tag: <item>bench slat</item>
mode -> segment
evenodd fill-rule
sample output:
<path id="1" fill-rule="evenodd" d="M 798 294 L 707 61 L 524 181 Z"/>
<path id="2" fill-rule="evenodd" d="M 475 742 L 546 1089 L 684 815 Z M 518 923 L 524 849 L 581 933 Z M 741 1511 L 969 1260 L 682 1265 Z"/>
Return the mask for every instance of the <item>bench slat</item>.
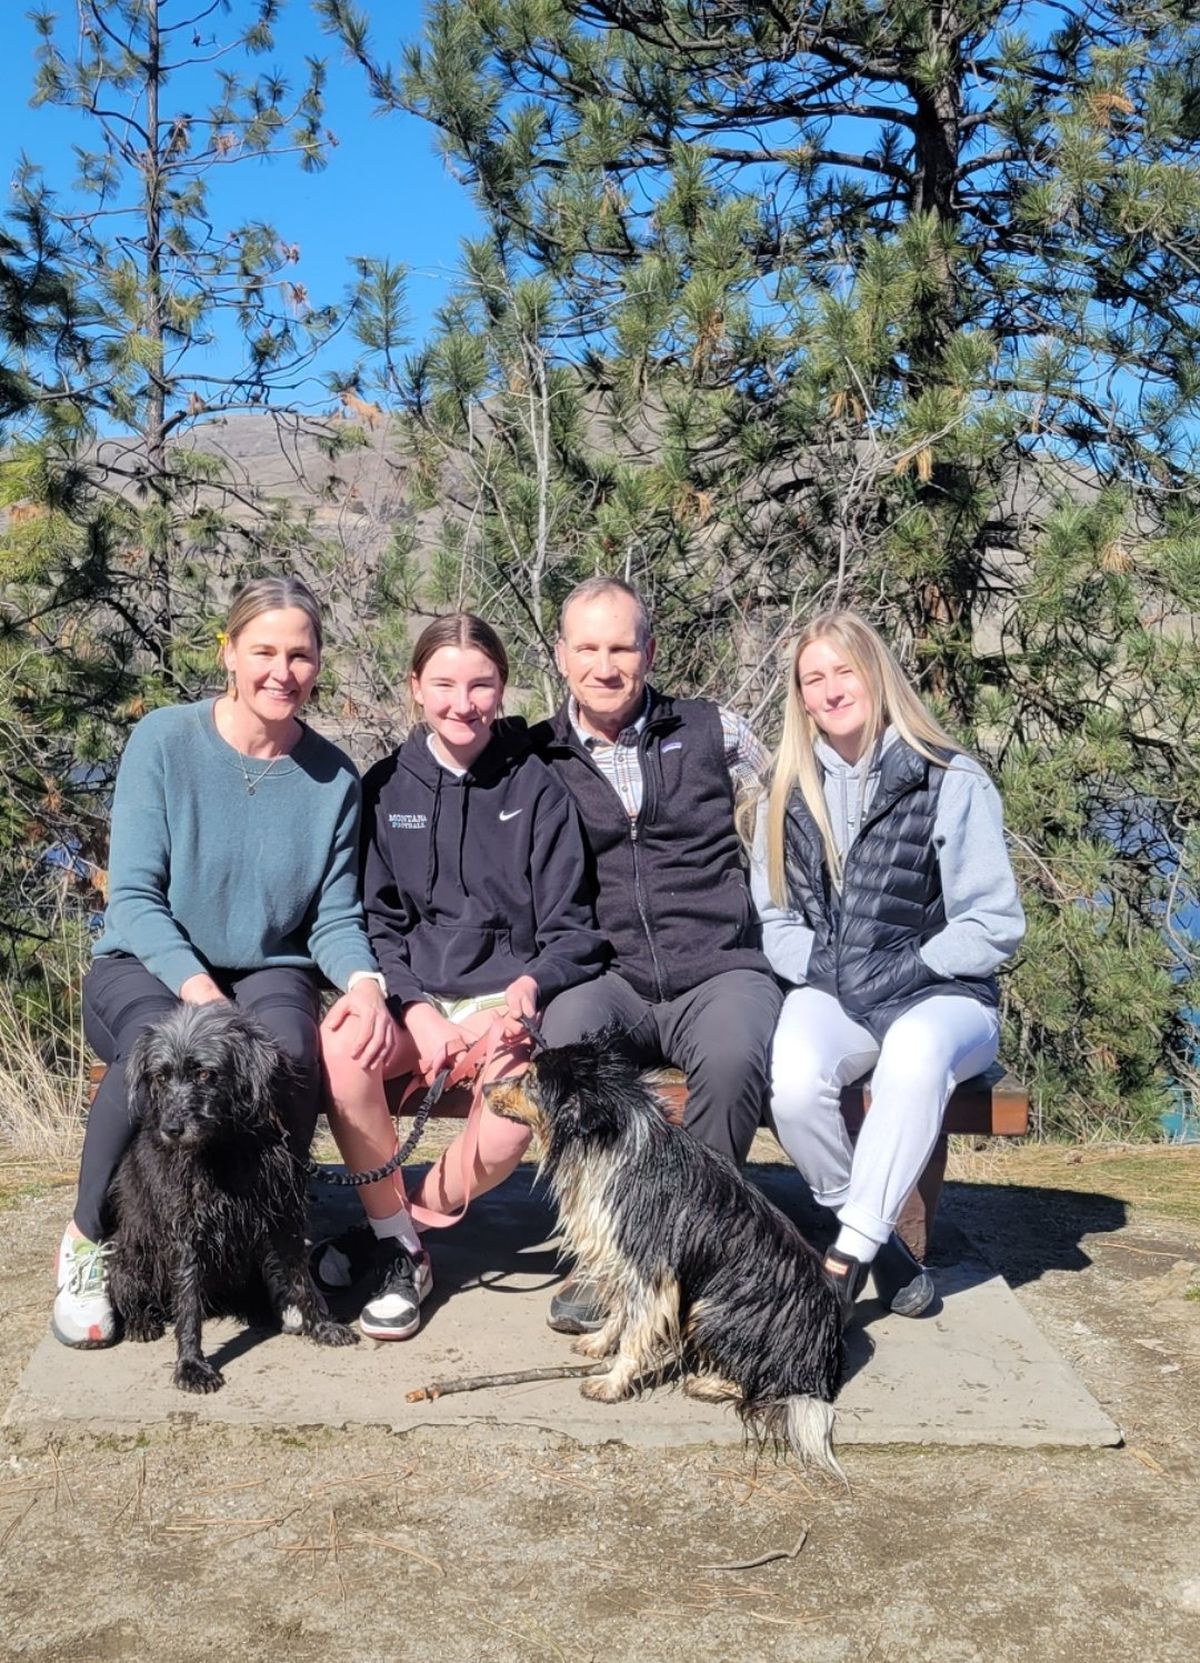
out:
<path id="1" fill-rule="evenodd" d="M 947 1109 L 943 1130 L 951 1133 L 992 1136 L 1022 1136 L 1029 1131 L 1029 1098 L 1027 1088 L 1014 1076 L 998 1064 L 955 1088 Z M 649 1073 L 648 1079 L 663 1100 L 670 1120 L 677 1124 L 682 1121 L 686 1095 L 685 1077 L 677 1070 L 660 1070 Z M 870 1078 L 847 1087 L 842 1091 L 842 1112 L 855 1128 L 870 1105 Z M 464 1118 L 470 1094 L 461 1091 L 449 1093 L 434 1109 L 434 1118 Z M 106 1073 L 105 1064 L 93 1062 L 90 1071 L 91 1097 Z"/>
<path id="2" fill-rule="evenodd" d="M 960 1084 L 951 1095 L 942 1129 L 950 1133 L 992 1136 L 1019 1136 L 1028 1133 L 1029 1092 L 1016 1077 L 997 1064 L 983 1073 Z M 650 1082 L 665 1102 L 669 1118 L 676 1123 L 681 1122 L 686 1098 L 686 1083 L 678 1070 L 659 1070 L 649 1075 Z M 855 1131 L 870 1106 L 870 1077 L 842 1089 L 842 1113 Z"/>

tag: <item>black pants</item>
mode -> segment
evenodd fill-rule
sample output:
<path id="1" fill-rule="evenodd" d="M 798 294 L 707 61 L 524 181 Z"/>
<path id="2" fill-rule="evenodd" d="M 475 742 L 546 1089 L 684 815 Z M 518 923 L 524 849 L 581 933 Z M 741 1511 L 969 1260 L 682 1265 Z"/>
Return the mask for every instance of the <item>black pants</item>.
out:
<path id="1" fill-rule="evenodd" d="M 771 1043 L 782 1002 L 781 990 L 769 974 L 748 970 L 732 970 L 709 979 L 674 1000 L 649 1003 L 616 974 L 607 974 L 561 993 L 548 1005 L 541 1025 L 548 1045 L 568 1044 L 614 1020 L 627 1032 L 630 1052 L 642 1067 L 672 1065 L 684 1071 L 689 1086 L 684 1125 L 703 1143 L 740 1164 L 745 1160 L 767 1103 Z"/>
<path id="2" fill-rule="evenodd" d="M 125 1063 L 137 1034 L 181 1001 L 132 955 L 107 955 L 94 959 L 83 983 L 84 1030 L 91 1048 L 109 1066 L 91 1107 L 86 1128 L 74 1222 L 86 1239 L 98 1240 L 112 1227 L 106 1204 L 108 1188 L 135 1129 L 126 1094 Z M 277 1105 L 293 1148 L 299 1156 L 307 1155 L 321 1103 L 319 1032 L 320 996 L 316 972 L 287 966 L 248 972 L 212 971 L 214 979 L 238 1008 L 253 1016 L 296 1065 L 296 1083 Z"/>

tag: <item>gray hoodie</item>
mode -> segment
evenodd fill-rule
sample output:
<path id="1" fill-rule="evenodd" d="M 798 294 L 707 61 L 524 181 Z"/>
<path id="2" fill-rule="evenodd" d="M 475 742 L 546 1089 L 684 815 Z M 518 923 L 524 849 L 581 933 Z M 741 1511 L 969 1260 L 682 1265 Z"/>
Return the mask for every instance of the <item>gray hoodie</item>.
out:
<path id="1" fill-rule="evenodd" d="M 920 957 L 935 974 L 947 977 L 986 977 L 1014 954 L 1025 932 L 1025 921 L 1005 843 L 1000 796 L 984 771 L 971 757 L 957 755 L 950 763 L 940 789 L 934 832 L 946 919 L 946 926 L 920 948 Z M 796 985 L 803 984 L 814 936 L 799 913 L 773 905 L 768 890 L 766 850 L 766 801 L 758 813 L 751 869 L 751 890 L 762 923 L 763 951 L 779 977 Z M 828 744 L 819 740 L 815 751 L 825 773 L 825 798 L 838 850 L 844 855 L 854 841 L 877 788 L 881 755 L 898 737 L 890 726 L 871 754 L 850 765 Z"/>

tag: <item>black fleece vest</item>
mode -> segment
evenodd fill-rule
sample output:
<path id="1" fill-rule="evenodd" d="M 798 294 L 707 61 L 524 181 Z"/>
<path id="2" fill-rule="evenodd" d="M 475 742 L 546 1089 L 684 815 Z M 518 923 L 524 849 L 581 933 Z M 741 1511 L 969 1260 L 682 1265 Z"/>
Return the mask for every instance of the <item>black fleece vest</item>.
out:
<path id="1" fill-rule="evenodd" d="M 666 698 L 652 691 L 650 712 L 638 743 L 644 790 L 640 816 L 632 823 L 618 795 L 577 738 L 565 707 L 533 736 L 543 756 L 573 794 L 580 812 L 593 865 L 599 927 L 614 948 L 613 969 L 648 1001 L 672 1000 L 721 972 L 740 968 L 770 973 L 759 947 L 759 930 L 746 879 L 718 706 L 709 701 Z"/>
<path id="2" fill-rule="evenodd" d="M 933 831 L 944 772 L 897 739 L 883 754 L 877 791 L 859 833 L 846 853 L 841 896 L 832 889 L 817 826 L 798 788 L 789 799 L 785 832 L 786 872 L 790 903 L 816 933 L 805 981 L 835 996 L 844 1010 L 879 1038 L 899 1015 L 922 1000 L 940 994 L 964 994 L 992 1007 L 999 1001 L 995 978 L 941 978 L 920 958 L 920 946 L 943 928 L 946 921 Z"/>

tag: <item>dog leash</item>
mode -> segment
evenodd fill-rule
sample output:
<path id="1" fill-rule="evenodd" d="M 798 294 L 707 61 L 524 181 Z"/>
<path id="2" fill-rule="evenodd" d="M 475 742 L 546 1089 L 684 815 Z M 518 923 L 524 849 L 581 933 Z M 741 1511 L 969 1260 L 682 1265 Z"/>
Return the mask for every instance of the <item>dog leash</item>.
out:
<path id="1" fill-rule="evenodd" d="M 485 1103 L 484 1096 L 487 1074 L 496 1055 L 502 1050 L 515 1051 L 518 1043 L 513 1039 L 501 1044 L 501 1034 L 506 1019 L 498 1015 L 485 1034 L 466 1052 L 452 1071 L 446 1089 L 464 1081 L 474 1075 L 475 1085 L 462 1138 L 460 1171 L 463 1200 L 458 1213 L 443 1213 L 416 1203 L 409 1205 L 415 1223 L 429 1227 L 448 1227 L 460 1221 L 467 1213 Z M 523 1016 L 519 1019 L 527 1034 L 531 1059 L 547 1047 L 536 1017 Z M 478 1061 L 472 1060 L 482 1047 L 482 1056 Z"/>
<path id="2" fill-rule="evenodd" d="M 445 1093 L 473 1078 L 475 1085 L 464 1128 L 461 1152 L 461 1173 L 464 1201 L 458 1213 L 450 1214 L 410 1203 L 410 1209 L 417 1224 L 444 1228 L 459 1222 L 466 1213 L 483 1112 L 485 1075 L 500 1049 L 516 1049 L 514 1040 L 502 1047 L 499 1040 L 505 1019 L 497 1016 L 483 1036 L 462 1052 L 456 1062 L 441 1069 L 424 1093 L 408 1137 L 387 1162 L 373 1170 L 349 1174 L 309 1159 L 306 1173 L 321 1182 L 343 1187 L 363 1187 L 393 1174 L 403 1165 L 419 1142 L 432 1111 Z M 544 1039 L 536 1019 L 522 1015 L 521 1022 L 527 1033 L 531 1057 L 546 1047 Z M 420 1086 L 416 1081 L 404 1095 L 396 1112 L 401 1112 Z"/>
<path id="3" fill-rule="evenodd" d="M 339 1168 L 323 1165 L 310 1157 L 307 1163 L 307 1176 L 327 1184 L 343 1187 L 363 1187 L 391 1175 L 402 1166 L 419 1142 L 432 1111 L 446 1091 L 451 1071 L 447 1065 L 437 1073 L 417 1108 L 409 1136 L 388 1161 L 375 1169 L 354 1173 L 343 1172 Z M 402 1110 L 419 1085 L 415 1085 L 406 1092 L 399 1106 Z"/>

